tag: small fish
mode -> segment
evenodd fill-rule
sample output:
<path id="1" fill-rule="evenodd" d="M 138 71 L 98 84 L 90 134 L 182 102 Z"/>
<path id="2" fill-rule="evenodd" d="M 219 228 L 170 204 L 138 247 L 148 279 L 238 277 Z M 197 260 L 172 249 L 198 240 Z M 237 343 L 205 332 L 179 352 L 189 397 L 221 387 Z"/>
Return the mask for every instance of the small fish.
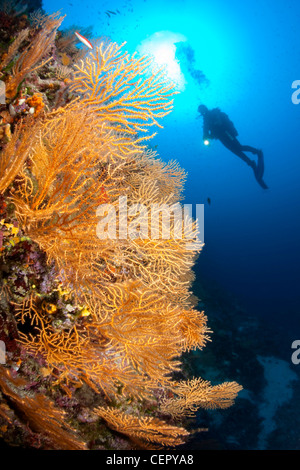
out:
<path id="1" fill-rule="evenodd" d="M 110 15 L 108 11 L 106 11 L 105 13 L 110 19 Z"/>
<path id="2" fill-rule="evenodd" d="M 80 34 L 81 33 L 75 32 L 75 34 L 80 41 L 89 48 L 92 49 L 93 49 L 93 47 L 89 40 Z"/>
<path id="3" fill-rule="evenodd" d="M 211 202 L 211 201 L 210 197 L 207 197 L 207 202 L 210 206 Z"/>
<path id="4" fill-rule="evenodd" d="M 116 12 L 108 10 L 107 11 L 108 13 L 116 15 Z"/>

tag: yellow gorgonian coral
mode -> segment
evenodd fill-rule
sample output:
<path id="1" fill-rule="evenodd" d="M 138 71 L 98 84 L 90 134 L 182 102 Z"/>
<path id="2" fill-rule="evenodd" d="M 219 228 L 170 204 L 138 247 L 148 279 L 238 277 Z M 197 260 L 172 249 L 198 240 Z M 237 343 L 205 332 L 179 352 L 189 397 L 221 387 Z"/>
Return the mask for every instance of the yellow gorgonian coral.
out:
<path id="1" fill-rule="evenodd" d="M 162 72 L 158 71 L 151 71 L 150 66 L 153 62 L 151 58 L 147 57 L 136 58 L 135 55 L 131 56 L 127 53 L 122 52 L 123 43 L 120 47 L 115 43 L 101 43 L 94 52 L 90 52 L 85 60 L 80 60 L 80 65 L 76 65 L 75 77 L 71 90 L 80 95 L 82 104 L 90 106 L 95 110 L 100 119 L 104 119 L 113 130 L 134 134 L 139 131 L 146 132 L 149 127 L 154 125 L 160 127 L 159 120 L 171 111 L 173 102 L 169 99 L 175 93 L 173 84 L 166 81 Z"/>
<path id="2" fill-rule="evenodd" d="M 166 388 L 174 393 L 175 401 L 163 403 L 162 410 L 174 416 L 207 404 L 221 407 L 230 404 L 240 387 L 230 384 L 213 388 L 201 382 L 175 383 L 171 373 L 180 371 L 180 357 L 183 352 L 203 347 L 208 340 L 209 331 L 204 313 L 195 310 L 191 291 L 192 267 L 202 245 L 197 241 L 197 225 L 189 216 L 176 217 L 183 209 L 179 202 L 186 174 L 175 162 L 163 163 L 141 143 L 151 126 L 160 126 L 160 119 L 172 110 L 173 86 L 165 82 L 163 75 L 150 69 L 150 58 L 130 56 L 114 43 L 102 43 L 77 66 L 71 86 L 74 98 L 69 104 L 37 118 L 32 132 L 29 121 L 18 127 L 3 152 L 1 162 L 1 190 L 5 191 L 18 175 L 17 183 L 8 195 L 21 229 L 46 254 L 48 263 L 52 263 L 60 285 L 43 296 L 33 289 L 15 309 L 21 331 L 23 323 L 31 327 L 20 332 L 20 341 L 27 351 L 43 357 L 48 371 L 55 370 L 57 381 L 71 394 L 69 384 L 86 384 L 110 400 L 156 399 L 157 391 Z M 112 409 L 99 408 L 95 411 L 115 430 L 134 438 L 166 445 L 179 445 L 188 433 L 184 429 L 168 425 L 154 418 L 137 418 Z M 18 59 L 9 86 L 11 97 L 30 66 L 37 70 L 43 55 L 39 50 L 43 36 L 41 31 L 32 42 L 34 56 L 30 60 L 28 47 Z M 52 17 L 43 27 L 48 28 L 46 51 L 61 21 Z M 99 237 L 99 224 L 113 226 L 114 236 Z M 71 314 L 73 305 L 68 304 L 69 311 L 62 313 L 61 299 L 73 299 L 78 311 Z M 126 200 L 126 234 L 121 226 L 122 212 L 120 201 Z M 172 207 L 173 215 L 167 220 L 164 209 Z"/>
<path id="3" fill-rule="evenodd" d="M 165 446 L 174 446 L 183 444 L 188 432 L 183 428 L 171 425 L 159 419 L 151 417 L 140 417 L 127 414 L 117 409 L 106 409 L 102 407 L 99 407 L 94 410 L 97 415 L 105 420 L 112 429 L 128 436 L 137 441 L 148 442 L 158 444 Z"/>
<path id="4" fill-rule="evenodd" d="M 6 86 L 6 99 L 12 99 L 17 94 L 18 87 L 27 74 L 31 73 L 44 65 L 52 58 L 50 57 L 45 58 L 50 51 L 53 45 L 57 30 L 61 24 L 64 17 L 59 17 L 57 13 L 46 17 L 45 25 L 38 32 L 35 37 L 18 57 L 13 67 L 11 76 L 9 74 Z M 8 55 L 2 65 L 5 65 L 21 43 L 27 36 L 29 30 L 25 30 L 27 33 L 23 33 L 16 38 L 16 44 L 12 43 L 12 48 L 8 51 Z"/>
<path id="5" fill-rule="evenodd" d="M 193 416 L 199 407 L 209 409 L 222 408 L 222 409 L 230 407 L 233 403 L 239 391 L 243 388 L 235 382 L 225 382 L 219 385 L 212 386 L 211 383 L 200 378 L 195 378 L 188 381 L 174 382 L 171 389 L 175 396 L 172 398 L 166 398 L 161 405 L 161 411 L 174 417 L 187 416 Z"/>

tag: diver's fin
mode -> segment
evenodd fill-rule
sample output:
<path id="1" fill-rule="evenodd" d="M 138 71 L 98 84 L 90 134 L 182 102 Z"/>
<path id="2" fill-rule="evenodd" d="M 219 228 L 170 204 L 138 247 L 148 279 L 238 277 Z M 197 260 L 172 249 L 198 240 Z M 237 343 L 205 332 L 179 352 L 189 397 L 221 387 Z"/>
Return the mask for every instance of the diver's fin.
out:
<path id="1" fill-rule="evenodd" d="M 258 156 L 257 168 L 256 170 L 258 180 L 263 178 L 264 170 L 264 160 L 263 153 L 260 149 L 257 154 Z"/>
<path id="2" fill-rule="evenodd" d="M 258 156 L 258 160 L 256 168 L 254 170 L 255 177 L 260 186 L 264 189 L 268 189 L 268 187 L 264 181 L 263 179 L 264 169 L 264 160 L 263 153 L 260 149 L 257 154 Z"/>
<path id="3" fill-rule="evenodd" d="M 264 189 L 268 189 L 268 187 L 264 181 L 261 175 L 261 177 L 260 177 L 259 173 L 261 174 L 261 169 L 253 162 L 255 164 L 250 166 L 253 168 L 253 169 L 255 177 L 260 186 Z"/>
<path id="4" fill-rule="evenodd" d="M 255 176 L 258 183 L 263 189 L 269 189 L 268 187 L 262 178 L 259 179 L 257 176 Z"/>

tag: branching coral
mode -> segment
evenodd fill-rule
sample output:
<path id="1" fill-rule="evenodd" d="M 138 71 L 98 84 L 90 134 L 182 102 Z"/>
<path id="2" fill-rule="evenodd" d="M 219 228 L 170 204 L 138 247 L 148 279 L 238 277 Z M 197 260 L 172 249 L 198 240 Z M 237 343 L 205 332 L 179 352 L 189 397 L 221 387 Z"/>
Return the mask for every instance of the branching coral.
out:
<path id="1" fill-rule="evenodd" d="M 13 73 L 9 77 L 8 81 L 6 84 L 6 98 L 11 99 L 16 95 L 19 85 L 28 73 L 31 73 L 44 65 L 51 57 L 47 58 L 42 63 L 41 60 L 48 55 L 53 45 L 56 33 L 58 28 L 62 23 L 63 17 L 57 17 L 57 14 L 53 14 L 47 18 L 47 20 L 28 47 L 24 50 L 13 65 Z M 20 42 L 20 38 L 15 40 Z M 25 38 L 21 37 L 22 41 Z"/>
<path id="2" fill-rule="evenodd" d="M 24 130 L 20 124 L 16 129 L 9 143 L 7 143 L 4 150 L 1 155 L 0 164 L 0 193 L 3 193 L 14 180 L 21 171 L 24 164 L 30 153 L 32 144 L 36 138 L 35 134 L 33 134 L 29 126 Z"/>
<path id="3" fill-rule="evenodd" d="M 75 74 L 69 78 L 73 95 L 67 100 L 63 90 L 59 92 L 64 105 L 55 109 L 56 97 L 48 107 L 45 92 L 34 89 L 25 101 L 36 110 L 33 116 L 25 116 L 15 128 L 11 139 L 3 148 L 0 164 L 0 190 L 11 212 L 5 211 L 0 227 L 13 227 L 18 233 L 18 238 L 3 232 L 2 256 L 6 268 L 13 261 L 18 270 L 13 278 L 5 272 L 5 292 L 18 327 L 18 342 L 26 353 L 43 362 L 52 378 L 52 387 L 59 386 L 72 399 L 74 388 L 87 386 L 110 404 L 111 408 L 97 406 L 95 413 L 105 419 L 111 428 L 135 439 L 171 446 L 181 444 L 188 433 L 183 428 L 172 426 L 153 417 L 131 416 L 114 408 L 114 404 L 134 400 L 140 404 L 147 400 L 154 400 L 157 405 L 165 390 L 175 395 L 173 399 L 165 399 L 159 411 L 174 417 L 189 414 L 199 407 L 222 407 L 230 405 L 240 388 L 235 382 L 214 387 L 198 378 L 186 383 L 174 381 L 172 374 L 181 370 L 180 354 L 205 346 L 210 332 L 205 315 L 194 308 L 191 290 L 193 264 L 202 247 L 197 238 L 197 225 L 179 203 L 186 174 L 175 162 L 164 163 L 142 145 L 149 127 L 160 126 L 159 120 L 172 110 L 172 85 L 165 82 L 162 72 L 152 72 L 150 59 L 131 57 L 115 44 L 103 42 L 77 66 Z M 8 99 L 15 96 L 24 77 L 53 60 L 49 54 L 61 19 L 54 16 L 43 19 L 43 26 L 19 55 L 7 83 Z M 24 32 L 17 37 L 15 46 L 8 49 L 6 63 L 29 34 Z M 54 90 L 59 80 L 58 61 L 48 73 L 55 77 Z M 54 82 L 37 78 L 34 82 L 42 87 Z M 41 417 L 26 409 L 33 420 L 41 423 Z M 59 418 L 50 406 L 51 423 Z M 38 395 L 36 401 L 47 408 Z M 40 264 L 34 270 L 30 265 L 35 262 Z M 49 266 L 40 267 L 45 258 Z M 34 260 L 33 249 L 38 253 Z"/>
<path id="4" fill-rule="evenodd" d="M 170 425 L 156 418 L 148 417 L 139 417 L 125 414 L 125 413 L 117 409 L 106 409 L 102 407 L 98 407 L 95 411 L 100 417 L 107 421 L 109 426 L 116 431 L 123 433 L 136 440 L 146 441 L 157 444 L 160 444 L 164 446 L 175 446 L 184 443 L 184 439 L 188 434 L 186 429 Z"/>
<path id="5" fill-rule="evenodd" d="M 94 53 L 90 53 L 85 61 L 81 61 L 81 65 L 76 66 L 75 78 L 71 90 L 81 95 L 81 103 L 94 107 L 99 117 L 109 123 L 114 130 L 131 134 L 141 131 L 145 132 L 149 126 L 160 126 L 158 120 L 170 112 L 172 105 L 170 98 L 174 93 L 173 86 L 164 81 L 163 72 L 150 72 L 151 59 L 146 57 L 136 58 L 120 51 L 123 45 L 119 46 L 114 43 L 109 44 L 104 43 L 97 47 Z"/>
<path id="6" fill-rule="evenodd" d="M 0 365 L 0 385 L 2 393 L 8 400 L 14 403 L 19 413 L 24 414 L 28 424 L 32 426 L 34 432 L 41 433 L 45 435 L 48 442 L 45 446 L 51 449 L 76 450 L 82 450 L 86 449 L 86 444 L 78 438 L 74 429 L 65 422 L 65 413 L 55 407 L 53 402 L 41 394 L 35 394 L 26 392 L 26 382 L 23 378 L 13 377 L 11 373 Z M 12 420 L 17 421 L 17 417 L 10 417 L 9 407 L 2 402 L 0 409 L 0 415 L 12 424 Z"/>
<path id="7" fill-rule="evenodd" d="M 174 417 L 187 416 L 193 416 L 199 407 L 207 409 L 223 408 L 227 408 L 231 406 L 238 393 L 243 388 L 235 382 L 225 382 L 222 384 L 216 386 L 212 386 L 211 383 L 200 378 L 195 378 L 187 382 L 182 381 L 182 382 L 173 383 L 172 392 L 177 396 L 173 398 L 168 398 L 163 401 L 161 405 L 161 411 Z"/>
<path id="8" fill-rule="evenodd" d="M 27 28 L 20 31 L 15 39 L 9 47 L 7 52 L 2 56 L 0 64 L 0 70 L 3 70 L 15 57 L 21 44 L 28 38 L 29 32 L 29 28 Z"/>

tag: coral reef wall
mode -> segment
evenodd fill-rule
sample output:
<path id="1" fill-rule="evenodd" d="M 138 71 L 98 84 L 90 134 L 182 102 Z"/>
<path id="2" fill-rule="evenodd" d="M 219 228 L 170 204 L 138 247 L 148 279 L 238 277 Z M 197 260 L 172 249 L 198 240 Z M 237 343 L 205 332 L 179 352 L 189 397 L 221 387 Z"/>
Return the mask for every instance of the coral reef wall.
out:
<path id="1" fill-rule="evenodd" d="M 184 442 L 189 434 L 185 427 L 186 417 L 192 416 L 198 407 L 211 408 L 230 406 L 242 386 L 233 381 L 214 386 L 200 378 L 184 379 L 180 358 L 183 353 L 205 346 L 210 334 L 205 313 L 197 310 L 191 290 L 192 267 L 202 247 L 197 241 L 197 224 L 187 216 L 166 218 L 161 212 L 167 207 L 182 212 L 180 201 L 186 174 L 175 162 L 164 163 L 154 152 L 147 149 L 147 142 L 153 135 L 150 130 L 161 127 L 160 120 L 172 110 L 173 86 L 165 80 L 163 71 L 154 70 L 150 58 L 131 56 L 124 51 L 124 46 L 104 40 L 91 40 L 93 49 L 87 52 L 85 47 L 78 48 L 78 38 L 73 31 L 59 31 L 63 18 L 58 14 L 46 16 L 39 11 L 29 14 L 17 9 L 2 10 L 0 78 L 5 85 L 5 102 L 1 106 L 0 146 L 0 253 L 1 275 L 0 339 L 6 353 L 0 369 L 1 402 L 0 407 L 0 432 L 8 444 L 46 449 L 108 449 L 151 448 L 157 446 L 173 447 Z"/>

